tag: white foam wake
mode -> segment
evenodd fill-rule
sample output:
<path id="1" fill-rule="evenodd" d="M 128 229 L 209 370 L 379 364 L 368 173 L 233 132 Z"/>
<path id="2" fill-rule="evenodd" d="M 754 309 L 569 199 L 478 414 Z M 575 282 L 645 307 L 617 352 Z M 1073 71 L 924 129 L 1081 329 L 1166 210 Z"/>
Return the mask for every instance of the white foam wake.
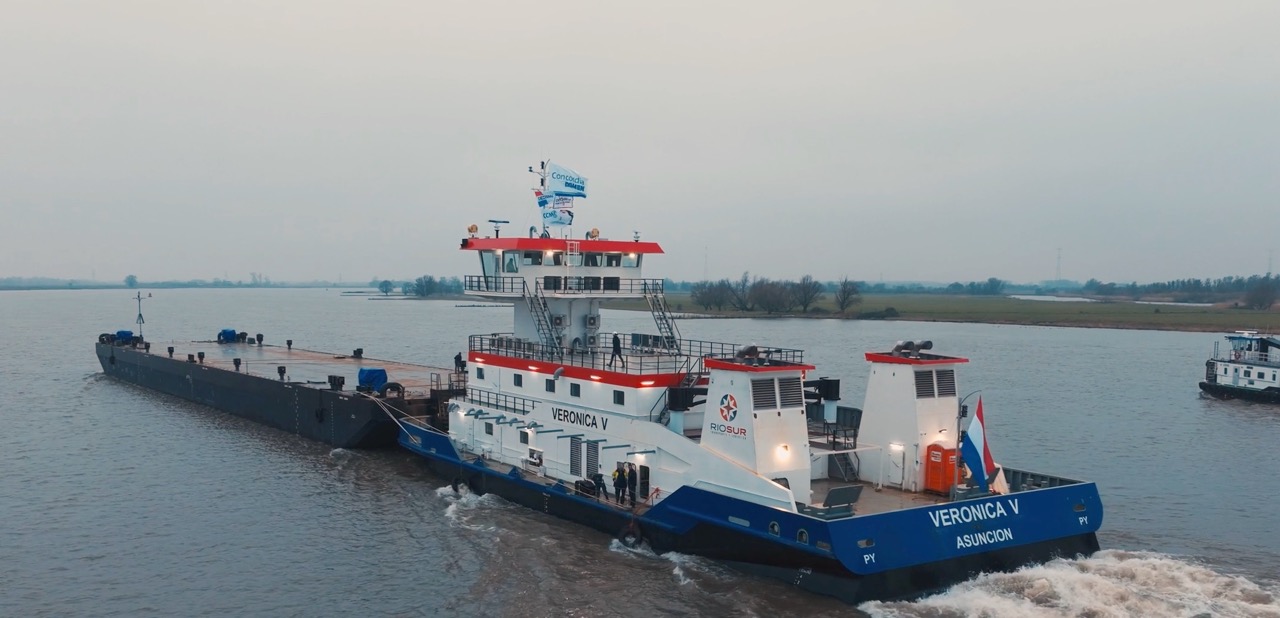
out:
<path id="1" fill-rule="evenodd" d="M 1243 577 L 1219 573 L 1205 566 L 1163 554 L 1117 550 L 1106 550 L 1082 560 L 1059 560 L 1010 573 L 988 574 L 955 586 L 946 592 L 911 603 L 866 603 L 858 608 L 876 617 L 941 616 L 982 616 L 991 618 L 1081 616 L 1113 617 L 1140 616 L 1211 616 L 1216 617 L 1280 618 L 1280 605 L 1275 591 L 1269 591 Z"/>
<path id="2" fill-rule="evenodd" d="M 465 484 L 460 484 L 456 493 L 451 485 L 438 488 L 435 493 L 449 503 L 444 512 L 445 516 L 452 525 L 472 530 L 487 531 L 497 530 L 495 525 L 477 525 L 468 523 L 471 513 L 487 504 L 486 496 L 473 493 Z"/>

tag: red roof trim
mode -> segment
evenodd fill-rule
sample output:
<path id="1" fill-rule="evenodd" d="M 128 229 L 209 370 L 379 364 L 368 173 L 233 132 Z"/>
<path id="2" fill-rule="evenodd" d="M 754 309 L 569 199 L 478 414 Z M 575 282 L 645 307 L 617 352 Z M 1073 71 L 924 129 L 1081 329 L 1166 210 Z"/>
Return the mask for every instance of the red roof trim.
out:
<path id="1" fill-rule="evenodd" d="M 505 356 L 493 353 L 473 352 L 468 353 L 469 363 L 478 366 L 494 366 L 544 375 L 549 378 L 558 368 L 563 368 L 562 377 L 589 382 L 599 383 L 628 388 L 663 388 L 678 385 L 684 377 L 684 373 L 656 374 L 631 374 L 595 368 L 583 367 L 523 358 Z M 643 382 L 652 382 L 652 384 L 643 384 Z M 591 378 L 597 375 L 599 379 Z"/>
<path id="2" fill-rule="evenodd" d="M 502 237 L 498 238 L 463 238 L 461 250 L 536 250 L 545 251 L 566 250 L 569 240 L 553 238 Z M 660 254 L 665 253 L 657 243 L 619 240 L 584 240 L 578 241 L 580 252 L 606 252 L 652 254 Z"/>
<path id="3" fill-rule="evenodd" d="M 751 365 L 709 358 L 704 359 L 704 366 L 708 369 L 719 369 L 733 371 L 758 373 L 765 372 L 796 371 L 806 371 L 816 369 L 816 366 L 805 364 L 782 364 L 760 365 Z"/>
<path id="4" fill-rule="evenodd" d="M 865 355 L 867 361 L 892 364 L 925 365 L 957 364 L 968 363 L 969 359 L 958 357 L 951 357 L 939 359 L 924 359 L 903 357 L 885 353 L 879 353 L 867 352 Z"/>

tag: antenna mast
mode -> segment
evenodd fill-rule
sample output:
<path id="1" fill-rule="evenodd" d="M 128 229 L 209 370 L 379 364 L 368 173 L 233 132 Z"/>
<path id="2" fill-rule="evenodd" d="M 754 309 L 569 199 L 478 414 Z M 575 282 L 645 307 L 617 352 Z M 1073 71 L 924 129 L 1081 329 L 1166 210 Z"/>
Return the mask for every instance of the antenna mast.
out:
<path id="1" fill-rule="evenodd" d="M 145 323 L 142 312 L 141 305 L 143 298 L 140 291 L 136 295 L 135 299 L 138 305 L 138 312 L 136 320 L 139 330 L 138 334 L 140 338 L 143 336 L 143 330 L 142 328 Z M 148 298 L 151 297 L 149 293 Z"/>
<path id="2" fill-rule="evenodd" d="M 547 164 L 550 160 L 544 160 L 539 162 L 539 169 L 535 170 L 533 166 L 529 166 L 528 171 L 539 176 L 539 187 L 535 190 L 542 193 L 542 199 L 548 199 L 553 201 L 549 202 L 554 206 L 554 197 L 546 195 Z M 547 226 L 546 221 L 542 216 L 542 210 L 540 207 L 539 214 L 542 232 L 547 233 Z"/>

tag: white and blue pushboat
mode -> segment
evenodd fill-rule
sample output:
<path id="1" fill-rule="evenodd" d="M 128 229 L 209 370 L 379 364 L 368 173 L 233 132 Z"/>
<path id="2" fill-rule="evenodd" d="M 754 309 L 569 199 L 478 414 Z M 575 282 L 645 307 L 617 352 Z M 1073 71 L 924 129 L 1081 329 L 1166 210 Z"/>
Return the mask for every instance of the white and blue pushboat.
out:
<path id="1" fill-rule="evenodd" d="M 866 353 L 871 375 L 862 409 L 839 406 L 839 380 L 815 379 L 800 350 L 693 340 L 681 335 L 665 302 L 662 280 L 642 277 L 643 260 L 663 251 L 655 242 L 601 239 L 595 229 L 582 240 L 549 237 L 534 230 L 525 237 L 477 237 L 474 225 L 460 248 L 478 253 L 482 274 L 465 278 L 467 294 L 514 303 L 514 330 L 469 337 L 467 391 L 433 416 L 400 416 L 400 444 L 425 458 L 430 468 L 454 483 L 603 531 L 630 545 L 646 543 L 656 552 L 694 553 L 850 602 L 914 597 L 942 589 L 984 572 L 1009 571 L 1031 563 L 1095 553 L 1103 509 L 1095 483 L 1006 468 L 1000 472 L 1007 493 L 978 492 L 959 482 L 954 449 L 964 422 L 955 376 L 968 359 L 928 352 L 930 345 L 899 344 L 889 351 Z M 603 324 L 600 308 L 615 300 L 646 300 L 655 320 L 655 333 L 615 333 Z M 615 504 L 610 480 L 599 493 L 590 479 L 609 478 L 618 466 L 633 466 L 638 479 L 635 506 Z"/>
<path id="2" fill-rule="evenodd" d="M 1280 403 L 1280 338 L 1251 331 L 1238 331 L 1225 337 L 1229 346 L 1223 350 L 1216 341 L 1212 358 L 1206 361 L 1205 379 L 1198 384 L 1204 393 L 1222 399 L 1241 399 L 1266 403 Z"/>

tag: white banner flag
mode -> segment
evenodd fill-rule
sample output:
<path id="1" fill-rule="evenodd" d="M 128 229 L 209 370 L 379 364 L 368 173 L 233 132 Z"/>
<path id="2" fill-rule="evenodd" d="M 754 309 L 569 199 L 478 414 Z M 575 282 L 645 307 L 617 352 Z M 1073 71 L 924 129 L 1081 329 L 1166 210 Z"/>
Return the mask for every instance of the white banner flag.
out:
<path id="1" fill-rule="evenodd" d="M 587 179 L 571 169 L 548 161 L 547 168 L 548 183 L 546 189 L 549 194 L 560 197 L 587 197 L 586 189 Z"/>
<path id="2" fill-rule="evenodd" d="M 549 208 L 541 208 L 542 218 L 544 226 L 565 226 L 572 225 L 574 216 L 572 210 Z"/>

